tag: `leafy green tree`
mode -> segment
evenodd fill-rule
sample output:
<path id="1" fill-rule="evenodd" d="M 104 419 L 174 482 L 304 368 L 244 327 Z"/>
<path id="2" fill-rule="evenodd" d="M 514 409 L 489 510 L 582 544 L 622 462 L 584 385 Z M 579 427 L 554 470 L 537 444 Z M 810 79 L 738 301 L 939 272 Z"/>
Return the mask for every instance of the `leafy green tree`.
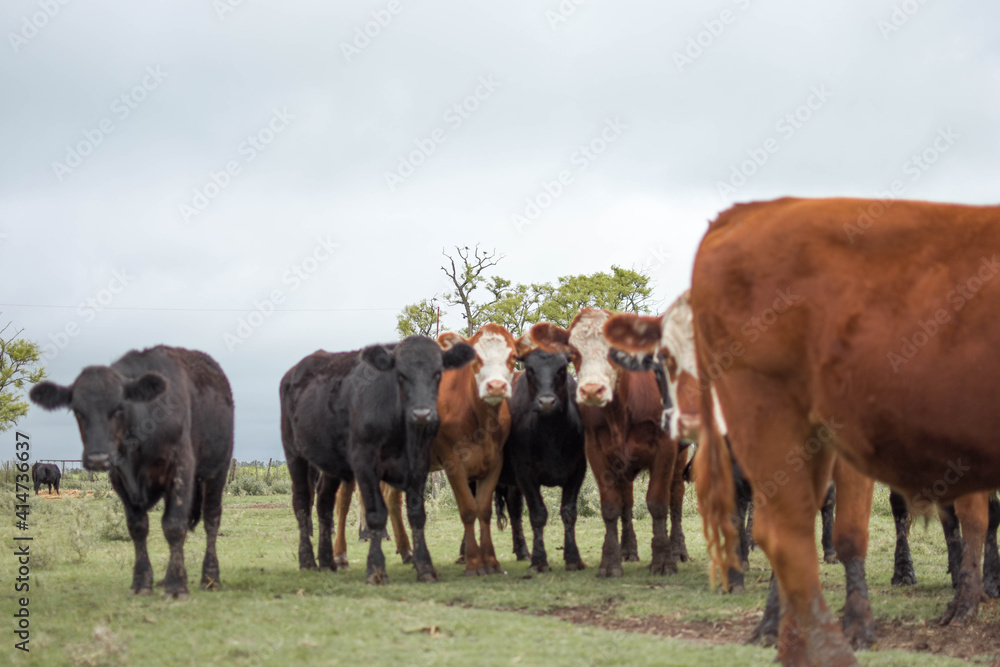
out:
<path id="1" fill-rule="evenodd" d="M 508 280 L 495 275 L 486 287 L 492 297 L 491 301 L 482 308 L 481 319 L 485 322 L 492 322 L 502 325 L 516 337 L 526 333 L 530 326 L 540 320 L 540 309 L 544 295 L 549 287 L 547 284 L 513 284 Z"/>
<path id="2" fill-rule="evenodd" d="M 424 299 L 418 303 L 406 305 L 398 316 L 396 328 L 401 338 L 414 335 L 434 336 L 438 321 L 438 308 L 434 299 Z"/>
<path id="3" fill-rule="evenodd" d="M 539 312 L 540 319 L 554 323 L 565 328 L 583 307 L 604 308 L 614 312 L 649 313 L 654 302 L 649 275 L 613 265 L 610 273 L 601 272 L 559 277 L 557 286 L 544 285 Z"/>
<path id="4" fill-rule="evenodd" d="M 18 420 L 27 414 L 30 405 L 23 397 L 24 386 L 35 384 L 45 377 L 45 368 L 38 366 L 41 359 L 41 347 L 37 344 L 19 337 L 23 330 L 4 336 L 11 323 L 9 322 L 0 331 L 0 433 L 8 430 L 17 424 Z"/>

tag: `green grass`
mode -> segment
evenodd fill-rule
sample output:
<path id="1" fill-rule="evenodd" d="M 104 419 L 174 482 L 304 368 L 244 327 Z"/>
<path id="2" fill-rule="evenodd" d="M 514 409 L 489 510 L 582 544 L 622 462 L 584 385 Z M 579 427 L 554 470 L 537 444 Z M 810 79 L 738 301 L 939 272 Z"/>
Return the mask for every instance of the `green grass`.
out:
<path id="1" fill-rule="evenodd" d="M 577 537 L 588 570 L 565 573 L 561 559 L 562 527 L 554 513 L 546 533 L 552 573 L 528 576 L 526 563 L 512 560 L 509 531 L 493 533 L 507 575 L 466 579 L 463 566 L 454 565 L 461 528 L 446 489 L 429 507 L 428 542 L 442 583 L 417 585 L 413 568 L 399 563 L 391 542 L 385 544 L 390 584 L 378 588 L 363 584 L 367 545 L 357 543 L 352 525 L 348 545 L 351 568 L 337 573 L 297 571 L 297 531 L 288 495 L 253 497 L 227 495 L 219 541 L 223 591 L 210 594 L 197 590 L 205 536 L 200 527 L 189 537 L 186 550 L 191 599 L 168 602 L 158 595 L 137 598 L 128 593 L 134 549 L 122 531 L 120 502 L 100 487 L 96 497 L 32 501 L 31 654 L 17 657 L 17 663 L 45 665 L 306 664 L 480 665 L 679 664 L 701 665 L 772 664 L 774 650 L 731 645 L 715 646 L 574 624 L 539 614 L 563 607 L 594 606 L 622 619 L 662 616 L 680 621 L 714 621 L 760 613 L 766 594 L 770 568 L 760 551 L 752 553 L 747 594 L 732 596 L 709 591 L 704 543 L 691 489 L 686 499 L 685 532 L 694 562 L 681 564 L 679 574 L 665 578 L 648 575 L 650 528 L 647 520 L 636 522 L 642 563 L 626 565 L 623 579 L 599 580 L 595 577 L 604 525 L 597 517 L 580 518 Z M 951 596 L 940 527 L 916 525 L 910 535 L 920 585 L 904 591 L 890 587 L 894 533 L 884 492 L 880 494 L 872 520 L 868 575 L 876 617 L 922 624 L 938 615 Z M 7 548 L 0 560 L 0 576 L 3 580 L 0 664 L 13 664 L 14 559 Z M 883 651 L 858 654 L 864 665 L 946 665 L 963 663 L 916 652 Z M 844 603 L 843 567 L 821 565 L 827 601 L 835 611 Z M 159 527 L 160 513 L 151 515 L 150 550 L 156 579 L 163 576 L 168 550 Z M 0 487 L 0 510 L 13 519 L 13 490 Z M 996 603 L 984 603 L 979 619 L 996 620 Z M 250 509 L 246 505 L 279 502 L 289 509 Z M 10 546 L 13 530 L 6 520 L 0 538 Z"/>

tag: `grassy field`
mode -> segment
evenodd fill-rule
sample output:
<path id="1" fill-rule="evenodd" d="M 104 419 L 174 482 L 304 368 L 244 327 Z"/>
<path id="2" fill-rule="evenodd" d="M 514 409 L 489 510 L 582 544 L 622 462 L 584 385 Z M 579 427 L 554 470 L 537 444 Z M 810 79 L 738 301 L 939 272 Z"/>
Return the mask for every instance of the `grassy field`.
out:
<path id="1" fill-rule="evenodd" d="M 626 564 L 623 579 L 597 580 L 595 574 L 604 527 L 598 518 L 586 515 L 578 523 L 578 538 L 587 571 L 564 572 L 561 561 L 561 525 L 556 514 L 547 532 L 552 573 L 531 575 L 510 553 L 510 531 L 494 534 L 507 575 L 466 579 L 463 566 L 454 564 L 461 528 L 447 488 L 429 503 L 428 543 L 442 582 L 417 585 L 414 571 L 392 554 L 392 543 L 385 543 L 390 584 L 378 588 L 363 584 L 366 547 L 349 534 L 349 571 L 300 573 L 297 568 L 297 530 L 287 494 L 261 496 L 226 494 L 219 546 L 223 591 L 208 593 L 197 590 L 205 533 L 199 528 L 188 539 L 186 550 L 191 599 L 166 602 L 160 595 L 137 597 L 128 594 L 133 556 L 118 500 L 103 483 L 70 482 L 77 497 L 32 499 L 31 542 L 30 655 L 13 650 L 15 560 L 9 547 L 13 542 L 13 488 L 0 486 L 0 509 L 10 517 L 0 532 L 5 547 L 0 567 L 3 583 L 0 664 L 77 665 L 269 665 L 304 664 L 507 665 L 656 664 L 703 665 L 772 664 L 775 650 L 741 646 L 739 640 L 758 618 L 766 595 L 769 569 L 761 552 L 753 552 L 746 594 L 734 596 L 709 592 L 701 524 L 688 490 L 684 527 L 694 562 L 681 564 L 679 574 L 666 578 L 648 575 L 650 528 L 647 520 L 637 522 L 642 563 Z M 919 586 L 901 591 L 890 586 L 894 532 L 884 489 L 875 503 L 868 574 L 875 614 L 885 632 L 934 632 L 933 621 L 951 597 L 940 527 L 915 525 L 911 535 Z M 905 666 L 967 664 L 925 650 L 881 650 L 858 654 L 863 664 Z M 156 579 L 164 573 L 168 550 L 155 512 L 151 517 L 150 550 Z M 843 567 L 821 565 L 828 602 L 835 611 L 843 604 Z M 985 602 L 974 628 L 997 628 L 997 604 Z M 683 640 L 656 634 L 670 628 L 683 629 Z M 973 658 L 987 664 L 996 658 L 987 651 Z"/>

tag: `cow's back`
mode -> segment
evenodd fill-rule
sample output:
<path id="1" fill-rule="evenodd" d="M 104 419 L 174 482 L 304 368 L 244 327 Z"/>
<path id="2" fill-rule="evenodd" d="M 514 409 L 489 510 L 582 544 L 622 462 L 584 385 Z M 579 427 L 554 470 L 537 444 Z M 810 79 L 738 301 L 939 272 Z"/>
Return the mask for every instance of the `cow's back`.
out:
<path id="1" fill-rule="evenodd" d="M 832 424 L 846 458 L 869 474 L 914 491 L 927 482 L 925 470 L 941 470 L 944 462 L 962 460 L 968 468 L 948 495 L 962 487 L 971 490 L 995 485 L 1000 459 L 995 440 L 1000 428 L 1000 414 L 991 403 L 998 389 L 1000 333 L 994 322 L 1000 309 L 1000 232 L 1000 209 L 920 202 L 841 199 L 809 200 L 785 199 L 735 207 L 719 215 L 702 242 L 693 268 L 692 300 L 699 351 L 709 372 L 714 363 L 720 372 L 748 370 L 780 379 L 806 406 L 812 420 Z"/>

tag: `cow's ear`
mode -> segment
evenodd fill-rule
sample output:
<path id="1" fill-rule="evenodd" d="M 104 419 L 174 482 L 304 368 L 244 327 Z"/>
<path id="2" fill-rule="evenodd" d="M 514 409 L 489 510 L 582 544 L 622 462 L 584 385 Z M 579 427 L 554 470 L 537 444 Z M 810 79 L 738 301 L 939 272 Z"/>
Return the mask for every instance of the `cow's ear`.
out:
<path id="1" fill-rule="evenodd" d="M 367 364 L 380 371 L 388 371 L 395 367 L 395 358 L 391 351 L 380 345 L 373 345 L 363 349 L 361 353 L 361 359 Z"/>
<path id="2" fill-rule="evenodd" d="M 477 356 L 473 347 L 467 343 L 461 342 L 453 345 L 449 348 L 443 351 L 442 358 L 443 367 L 446 369 L 454 369 L 463 367 L 473 361 Z"/>
<path id="3" fill-rule="evenodd" d="M 62 386 L 48 381 L 44 381 L 37 384 L 32 388 L 29 394 L 31 401 L 47 410 L 54 410 L 58 408 L 70 406 L 72 398 L 72 389 L 68 387 Z"/>
<path id="4" fill-rule="evenodd" d="M 161 374 L 154 372 L 147 372 L 135 380 L 124 385 L 124 398 L 129 401 L 138 402 L 148 402 L 156 398 L 166 391 L 167 387 L 167 379 Z"/>
<path id="5" fill-rule="evenodd" d="M 573 356 L 573 349 L 569 342 L 569 331 L 551 323 L 545 322 L 534 324 L 530 330 L 529 335 L 532 342 L 542 349 L 548 352 L 563 352 Z"/>
<path id="6" fill-rule="evenodd" d="M 613 315 L 604 324 L 603 331 L 606 338 L 612 346 L 632 352 L 652 352 L 658 345 L 661 338 L 662 321 L 660 317 L 641 316 L 631 313 Z"/>
<path id="7" fill-rule="evenodd" d="M 622 350 L 612 347 L 608 353 L 608 360 L 624 369 L 628 371 L 648 371 L 653 370 L 655 365 L 654 358 L 652 354 L 626 352 Z"/>
<path id="8" fill-rule="evenodd" d="M 459 334 L 452 332 L 446 332 L 439 335 L 437 341 L 442 350 L 449 350 L 454 346 L 461 343 L 467 343 L 467 340 Z"/>
<path id="9" fill-rule="evenodd" d="M 519 361 L 523 361 L 526 356 L 538 346 L 532 341 L 530 334 L 523 335 L 515 341 L 515 355 Z"/>

